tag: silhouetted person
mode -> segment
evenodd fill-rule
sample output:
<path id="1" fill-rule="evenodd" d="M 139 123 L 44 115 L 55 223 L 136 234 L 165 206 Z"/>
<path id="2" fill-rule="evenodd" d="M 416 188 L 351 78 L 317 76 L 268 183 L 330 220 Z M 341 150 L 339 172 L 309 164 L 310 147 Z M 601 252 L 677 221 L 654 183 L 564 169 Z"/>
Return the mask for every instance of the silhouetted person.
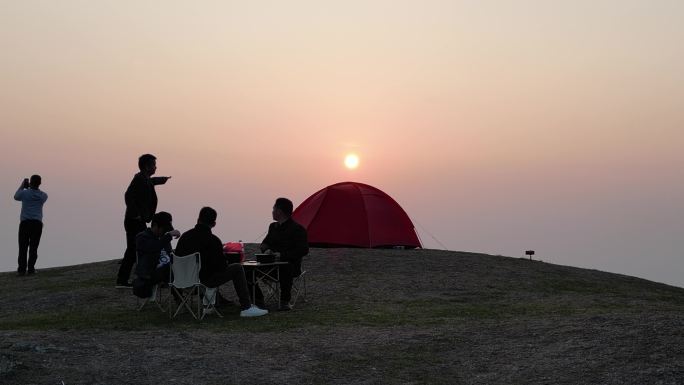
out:
<path id="1" fill-rule="evenodd" d="M 131 270 L 136 261 L 136 235 L 146 229 L 146 223 L 150 222 L 156 210 L 158 201 L 155 189 L 156 185 L 165 184 L 170 177 L 152 177 L 156 171 L 156 157 L 150 154 L 145 154 L 139 157 L 138 164 L 140 171 L 133 178 L 125 193 L 125 199 L 126 209 L 125 213 L 124 226 L 126 234 L 126 249 L 119 269 L 116 286 L 118 288 L 130 288 L 131 284 L 128 282 Z"/>
<path id="2" fill-rule="evenodd" d="M 260 246 L 261 252 L 278 252 L 280 255 L 280 261 L 289 263 L 280 267 L 280 275 L 281 305 L 279 310 L 291 310 L 292 306 L 290 303 L 293 278 L 301 275 L 301 262 L 303 257 L 308 254 L 309 249 L 306 229 L 291 218 L 293 210 L 293 204 L 289 199 L 283 198 L 278 198 L 273 206 L 272 215 L 275 221 L 269 225 L 268 233 Z M 257 284 L 255 291 L 255 303 L 258 305 L 263 304 L 263 295 Z"/>
<path id="3" fill-rule="evenodd" d="M 223 244 L 219 238 L 213 234 L 211 229 L 216 226 L 217 212 L 209 207 L 204 207 L 200 211 L 196 226 L 182 235 L 177 244 L 176 251 L 176 256 L 185 256 L 199 251 L 201 260 L 201 268 L 199 273 L 200 281 L 210 288 L 217 288 L 228 281 L 232 281 L 240 302 L 242 317 L 251 317 L 264 315 L 269 312 L 252 305 L 244 271 L 240 263 L 227 264 L 226 258 L 223 253 Z"/>
<path id="4" fill-rule="evenodd" d="M 14 199 L 22 202 L 18 235 L 19 254 L 18 255 L 18 267 L 17 272 L 19 276 L 30 275 L 35 274 L 35 265 L 38 256 L 37 251 L 42 234 L 43 224 L 42 220 L 43 216 L 43 206 L 49 196 L 38 188 L 42 182 L 40 175 L 32 175 L 30 179 L 24 179 L 19 188 L 14 195 Z M 28 265 L 27 262 L 27 251 L 28 253 Z"/>
<path id="5" fill-rule="evenodd" d="M 143 297 L 147 297 L 151 294 L 152 286 L 158 282 L 169 282 L 170 265 L 173 251 L 171 245 L 171 239 L 180 237 L 180 231 L 173 229 L 171 213 L 166 212 L 160 212 L 153 215 L 150 227 L 136 235 L 136 249 L 138 257 L 138 262 L 136 266 L 136 279 L 135 283 L 134 294 Z M 144 292 L 149 290 L 149 294 Z"/>

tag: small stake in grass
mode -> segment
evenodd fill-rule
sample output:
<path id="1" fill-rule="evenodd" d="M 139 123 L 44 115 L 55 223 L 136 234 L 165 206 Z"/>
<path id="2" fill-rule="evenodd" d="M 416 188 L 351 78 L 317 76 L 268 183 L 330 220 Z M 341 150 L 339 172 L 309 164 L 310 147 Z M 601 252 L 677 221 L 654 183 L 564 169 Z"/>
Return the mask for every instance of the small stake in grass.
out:
<path id="1" fill-rule="evenodd" d="M 528 250 L 524 253 L 528 256 L 529 256 L 530 261 L 532 260 L 532 256 L 535 255 L 535 251 L 533 250 Z"/>

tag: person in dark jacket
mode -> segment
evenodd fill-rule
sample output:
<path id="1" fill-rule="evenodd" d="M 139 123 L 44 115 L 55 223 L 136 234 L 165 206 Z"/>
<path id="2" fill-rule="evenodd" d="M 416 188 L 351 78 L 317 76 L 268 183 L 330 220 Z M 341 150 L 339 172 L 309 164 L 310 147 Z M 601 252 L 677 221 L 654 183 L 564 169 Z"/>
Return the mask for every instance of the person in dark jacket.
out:
<path id="1" fill-rule="evenodd" d="M 125 200 L 126 208 L 124 221 L 124 225 L 126 236 L 126 248 L 118 273 L 116 285 L 117 288 L 130 288 L 131 286 L 128 281 L 132 268 L 136 261 L 136 235 L 146 229 L 146 223 L 150 222 L 156 210 L 158 201 L 155 189 L 156 185 L 165 184 L 170 177 L 152 177 L 156 171 L 156 157 L 150 154 L 145 154 L 139 157 L 138 164 L 140 171 L 133 178 L 125 193 Z"/>
<path id="2" fill-rule="evenodd" d="M 180 237 L 180 232 L 172 227 L 172 217 L 170 213 L 164 212 L 159 212 L 152 217 L 151 226 L 136 236 L 136 250 L 138 257 L 138 262 L 136 266 L 136 279 L 133 285 L 134 294 L 144 298 L 151 295 L 152 286 L 160 282 L 169 282 L 171 258 L 173 250 L 171 246 L 171 239 Z"/>
<path id="3" fill-rule="evenodd" d="M 288 198 L 278 198 L 273 206 L 272 215 L 275 221 L 269 225 L 268 233 L 260 246 L 261 251 L 264 253 L 276 252 L 280 254 L 280 261 L 289 263 L 280 267 L 280 277 L 281 305 L 279 310 L 291 310 L 292 306 L 290 303 L 293 278 L 298 277 L 301 273 L 301 266 L 302 258 L 309 253 L 307 234 L 306 229 L 291 218 L 293 210 L 293 204 Z M 255 291 L 255 303 L 259 304 L 263 302 L 263 295 L 257 284 Z"/>
<path id="4" fill-rule="evenodd" d="M 43 206 L 48 198 L 47 194 L 39 189 L 43 179 L 38 175 L 32 175 L 30 179 L 24 179 L 21 185 L 14 195 L 14 199 L 22 202 L 18 239 L 19 248 L 17 276 L 31 275 L 35 273 L 35 265 L 38 256 L 37 251 L 42 234 L 43 226 Z M 27 251 L 29 256 L 27 261 Z"/>
<path id="5" fill-rule="evenodd" d="M 232 281 L 240 302 L 242 317 L 251 317 L 265 315 L 268 311 L 252 305 L 243 268 L 240 263 L 227 264 L 223 251 L 223 245 L 221 241 L 211 230 L 216 225 L 217 213 L 213 208 L 205 207 L 200 210 L 196 226 L 192 229 L 187 231 L 180 237 L 176 249 L 176 255 L 183 256 L 199 252 L 201 260 L 201 268 L 199 273 L 200 281 L 209 288 L 217 288 L 228 281 Z"/>

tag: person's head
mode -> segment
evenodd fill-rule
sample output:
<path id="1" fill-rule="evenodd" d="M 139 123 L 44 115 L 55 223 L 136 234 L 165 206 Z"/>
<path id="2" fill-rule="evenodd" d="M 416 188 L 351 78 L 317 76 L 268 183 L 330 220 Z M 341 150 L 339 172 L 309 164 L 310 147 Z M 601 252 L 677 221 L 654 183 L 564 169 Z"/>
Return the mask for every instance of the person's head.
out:
<path id="1" fill-rule="evenodd" d="M 149 176 L 153 175 L 156 171 L 156 157 L 151 154 L 145 154 L 140 156 L 138 160 L 138 166 L 141 172 Z"/>
<path id="2" fill-rule="evenodd" d="M 217 213 L 213 208 L 209 207 L 204 207 L 199 211 L 198 223 L 205 225 L 212 228 L 216 225 Z"/>
<path id="3" fill-rule="evenodd" d="M 42 179 L 40 175 L 32 175 L 30 178 L 29 184 L 30 188 L 34 189 L 38 189 L 42 182 Z"/>
<path id="4" fill-rule="evenodd" d="M 152 217 L 151 225 L 151 230 L 156 236 L 160 236 L 170 231 L 174 230 L 172 223 L 172 216 L 170 213 L 162 211 L 157 213 Z"/>
<path id="5" fill-rule="evenodd" d="M 279 222 L 286 220 L 291 217 L 293 210 L 293 203 L 289 199 L 280 197 L 282 198 L 277 198 L 273 207 L 272 215 L 274 220 Z"/>

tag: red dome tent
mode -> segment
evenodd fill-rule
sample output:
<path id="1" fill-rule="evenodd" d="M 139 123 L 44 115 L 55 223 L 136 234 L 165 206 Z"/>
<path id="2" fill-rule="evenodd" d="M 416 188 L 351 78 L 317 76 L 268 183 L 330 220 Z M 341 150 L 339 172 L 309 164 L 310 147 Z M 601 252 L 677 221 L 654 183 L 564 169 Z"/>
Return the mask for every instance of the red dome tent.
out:
<path id="1" fill-rule="evenodd" d="M 402 246 L 409 248 L 421 247 L 414 225 L 400 205 L 384 192 L 376 188 L 365 184 L 352 182 L 343 182 L 326 187 L 307 198 L 293 213 L 294 220 L 307 228 L 309 242 L 311 246 L 326 247 L 352 247 L 375 248 Z"/>

